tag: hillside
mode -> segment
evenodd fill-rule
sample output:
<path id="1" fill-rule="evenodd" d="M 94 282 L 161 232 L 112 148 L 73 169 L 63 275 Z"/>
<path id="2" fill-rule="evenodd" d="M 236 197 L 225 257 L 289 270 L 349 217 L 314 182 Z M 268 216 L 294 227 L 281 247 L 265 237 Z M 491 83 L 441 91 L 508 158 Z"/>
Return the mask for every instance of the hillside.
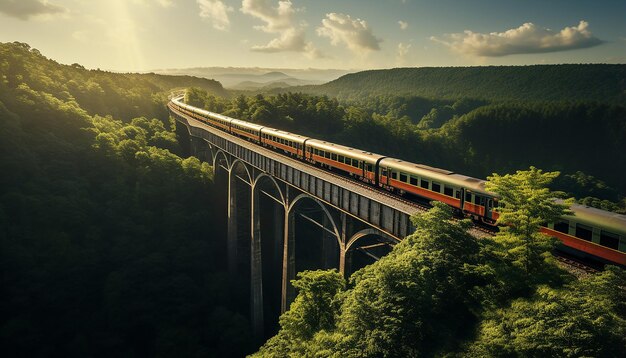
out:
<path id="1" fill-rule="evenodd" d="M 237 290 L 225 271 L 222 220 L 217 205 L 222 202 L 212 186 L 212 168 L 193 157 L 184 159 L 165 105 L 169 88 L 196 85 L 221 93 L 220 83 L 188 77 L 122 74 L 85 70 L 80 65 L 66 66 L 47 59 L 25 43 L 0 44 L 0 272 L 0 316 L 0 350 L 7 357 L 70 357 L 243 356 L 251 350 L 249 324 L 238 312 L 244 312 L 248 302 Z"/>
<path id="2" fill-rule="evenodd" d="M 44 92 L 65 101 L 75 100 L 90 114 L 111 115 L 124 119 L 142 116 L 150 117 L 164 114 L 163 101 L 172 89 L 192 86 L 205 89 L 210 93 L 226 97 L 228 93 L 218 81 L 189 76 L 168 76 L 151 73 L 145 74 L 133 74 L 115 73 L 99 70 L 89 70 L 78 64 L 64 65 L 45 57 L 37 50 L 24 43 L 14 42 L 12 43 L 0 43 L 0 88 L 16 89 L 25 83 L 31 90 Z"/>
<path id="3" fill-rule="evenodd" d="M 306 93 L 323 94 L 345 98 L 353 98 L 369 95 L 390 94 L 452 99 L 461 98 L 473 98 L 491 100 L 592 100 L 612 102 L 626 102 L 626 65 L 584 64 L 562 65 L 464 67 L 420 68 L 400 68 L 385 70 L 374 70 L 348 74 L 328 83 L 317 86 L 306 86 L 296 89 Z"/>

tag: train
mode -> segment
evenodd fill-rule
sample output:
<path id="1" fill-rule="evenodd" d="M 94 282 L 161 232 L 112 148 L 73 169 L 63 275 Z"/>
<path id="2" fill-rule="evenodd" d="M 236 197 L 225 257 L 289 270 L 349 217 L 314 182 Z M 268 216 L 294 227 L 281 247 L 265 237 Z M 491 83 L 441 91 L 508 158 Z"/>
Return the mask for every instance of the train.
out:
<path id="1" fill-rule="evenodd" d="M 425 201 L 440 201 L 454 208 L 458 213 L 494 227 L 498 218 L 498 196 L 486 190 L 484 180 L 460 174 L 447 170 L 409 162 L 374 153 L 292 133 L 229 117 L 194 107 L 182 102 L 183 96 L 172 98 L 168 106 L 173 109 L 215 128 L 319 167 L 350 176 L 376 187 L 402 195 Z M 563 244 L 560 249 L 580 258 L 606 263 L 626 266 L 626 216 L 582 205 L 574 204 L 570 208 L 574 215 L 563 216 L 558 222 L 548 224 L 540 230 L 544 233 L 559 239 Z"/>

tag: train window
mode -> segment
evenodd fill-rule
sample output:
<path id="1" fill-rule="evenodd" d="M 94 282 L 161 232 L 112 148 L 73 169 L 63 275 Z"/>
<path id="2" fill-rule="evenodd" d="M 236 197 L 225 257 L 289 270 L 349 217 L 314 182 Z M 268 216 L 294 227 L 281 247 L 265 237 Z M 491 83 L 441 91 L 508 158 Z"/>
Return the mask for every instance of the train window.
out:
<path id="1" fill-rule="evenodd" d="M 420 185 L 422 188 L 429 189 L 429 182 L 427 180 L 421 179 L 421 181 Z"/>
<path id="2" fill-rule="evenodd" d="M 569 230 L 569 225 L 568 221 L 560 221 L 554 224 L 554 230 L 563 233 L 568 234 Z"/>
<path id="3" fill-rule="evenodd" d="M 461 197 L 461 192 L 458 190 L 456 190 L 455 193 L 455 197 L 456 199 L 460 199 Z"/>
<path id="4" fill-rule="evenodd" d="M 397 172 L 393 171 L 391 173 L 391 178 L 393 179 L 397 179 Z"/>
<path id="5" fill-rule="evenodd" d="M 576 224 L 576 232 L 575 236 L 584 240 L 591 241 L 592 239 L 592 228 L 588 226 L 580 224 Z"/>
<path id="6" fill-rule="evenodd" d="M 613 249 L 618 250 L 619 244 L 619 235 L 615 234 L 602 230 L 601 232 L 600 241 L 600 245 L 608 247 Z"/>
<path id="7" fill-rule="evenodd" d="M 352 159 L 352 166 L 358 168 L 359 168 L 359 161 L 355 159 Z"/>
<path id="8" fill-rule="evenodd" d="M 408 182 L 408 178 L 407 174 L 401 172 L 400 175 L 400 181 L 404 182 Z"/>
<path id="9" fill-rule="evenodd" d="M 383 168 L 381 170 L 381 176 L 387 176 L 387 170 Z M 372 171 L 369 169 L 371 168 L 371 164 L 368 164 L 368 171 Z"/>
<path id="10" fill-rule="evenodd" d="M 432 185 L 432 191 L 436 192 L 440 192 L 441 187 L 439 183 L 433 182 Z"/>
<path id="11" fill-rule="evenodd" d="M 342 163 L 344 162 L 344 156 L 340 155 L 338 157 L 338 161 Z"/>
<path id="12" fill-rule="evenodd" d="M 410 176 L 410 184 L 414 186 L 417 186 L 418 184 L 418 178 L 413 176 Z"/>
<path id="13" fill-rule="evenodd" d="M 454 193 L 454 189 L 446 185 L 444 185 L 444 195 L 452 197 Z"/>
<path id="14" fill-rule="evenodd" d="M 472 202 L 472 194 L 470 192 L 466 192 L 465 197 L 465 201 L 468 202 Z"/>
<path id="15" fill-rule="evenodd" d="M 333 153 L 331 154 L 331 158 L 333 161 L 337 161 L 337 154 Z"/>
<path id="16" fill-rule="evenodd" d="M 331 157 L 331 153 L 329 152 L 324 152 L 324 157 L 330 159 Z"/>

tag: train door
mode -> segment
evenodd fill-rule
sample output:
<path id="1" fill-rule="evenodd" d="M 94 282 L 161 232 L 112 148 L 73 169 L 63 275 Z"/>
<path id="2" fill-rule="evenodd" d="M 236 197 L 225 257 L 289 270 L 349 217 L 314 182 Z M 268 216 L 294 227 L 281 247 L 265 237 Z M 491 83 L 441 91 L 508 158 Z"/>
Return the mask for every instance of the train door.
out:
<path id="1" fill-rule="evenodd" d="M 493 201 L 493 199 L 492 198 L 488 198 L 486 199 L 485 208 L 485 218 L 491 220 L 492 220 Z"/>
<path id="2" fill-rule="evenodd" d="M 466 189 L 462 188 L 460 190 L 460 209 L 463 210 L 464 210 L 465 198 L 465 190 Z"/>

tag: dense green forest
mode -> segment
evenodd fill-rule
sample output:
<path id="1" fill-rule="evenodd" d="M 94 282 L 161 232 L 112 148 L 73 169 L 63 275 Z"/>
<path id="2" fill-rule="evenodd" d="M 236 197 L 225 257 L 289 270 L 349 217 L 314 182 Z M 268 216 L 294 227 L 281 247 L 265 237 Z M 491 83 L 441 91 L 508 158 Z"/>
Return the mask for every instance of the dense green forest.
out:
<path id="1" fill-rule="evenodd" d="M 218 95 L 225 94 L 219 83 L 198 78 L 111 73 L 58 64 L 23 43 L 0 43 L 0 272 L 0 351 L 6 357 L 219 356 L 241 356 L 253 349 L 248 320 L 239 314 L 241 306 L 247 307 L 247 297 L 239 298 L 237 289 L 225 273 L 223 230 L 213 203 L 217 198 L 212 188 L 212 168 L 194 158 L 183 159 L 165 104 L 170 88 L 198 85 Z"/>
<path id="2" fill-rule="evenodd" d="M 504 173 L 534 165 L 550 170 L 560 170 L 563 174 L 554 184 L 553 189 L 565 191 L 584 203 L 609 210 L 626 212 L 626 180 L 623 174 L 626 170 L 626 105 L 582 101 L 570 102 L 491 102 L 467 99 L 448 100 L 406 96 L 379 95 L 348 100 L 298 93 L 287 93 L 272 95 L 237 96 L 231 99 L 214 96 L 198 89 L 187 91 L 187 101 L 191 104 L 234 117 L 411 161 L 444 168 L 484 179 L 493 172 Z"/>
<path id="3" fill-rule="evenodd" d="M 317 95 L 328 95 L 343 98 L 354 98 L 366 95 L 381 95 L 391 94 L 450 99 L 471 98 L 490 100 L 540 101 L 551 100 L 593 100 L 620 103 L 626 102 L 626 65 L 590 64 L 568 64 L 564 65 L 452 67 L 418 68 L 398 68 L 386 70 L 371 70 L 345 75 L 324 85 L 299 87 L 289 89 Z"/>

